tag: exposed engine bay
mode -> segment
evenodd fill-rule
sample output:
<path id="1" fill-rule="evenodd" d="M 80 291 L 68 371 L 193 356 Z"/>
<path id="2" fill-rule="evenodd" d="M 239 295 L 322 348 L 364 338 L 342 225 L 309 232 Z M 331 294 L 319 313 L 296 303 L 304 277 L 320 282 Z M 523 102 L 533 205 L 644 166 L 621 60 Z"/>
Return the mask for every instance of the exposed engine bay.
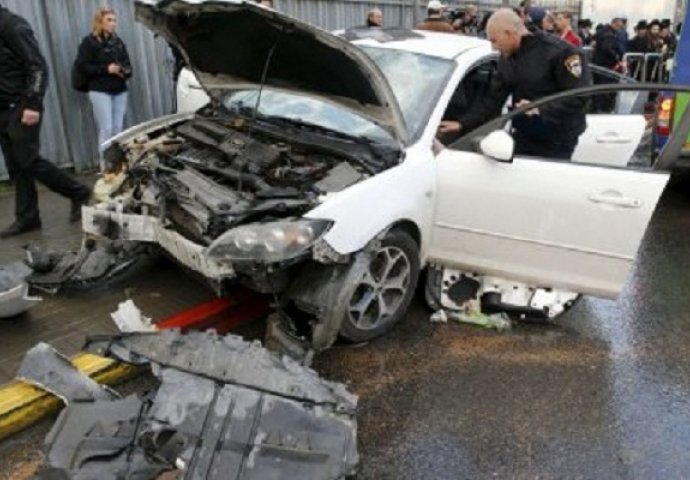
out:
<path id="1" fill-rule="evenodd" d="M 334 135 L 317 126 L 281 124 L 249 120 L 238 116 L 217 116 L 210 107 L 193 118 L 149 133 L 125 142 L 115 142 L 104 154 L 111 178 L 102 180 L 112 186 L 97 186 L 96 196 L 99 201 L 104 202 L 117 198 L 123 212 L 155 216 L 187 238 L 202 245 L 207 245 L 227 230 L 241 224 L 299 217 L 319 203 L 324 195 L 342 190 L 399 162 L 399 151 L 342 134 Z"/>

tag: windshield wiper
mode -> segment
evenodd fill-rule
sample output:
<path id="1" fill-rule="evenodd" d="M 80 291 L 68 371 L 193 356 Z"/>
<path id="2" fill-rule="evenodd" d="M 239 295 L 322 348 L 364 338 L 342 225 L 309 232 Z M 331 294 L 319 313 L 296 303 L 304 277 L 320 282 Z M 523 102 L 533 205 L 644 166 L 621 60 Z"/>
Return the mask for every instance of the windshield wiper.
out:
<path id="1" fill-rule="evenodd" d="M 261 119 L 270 123 L 283 126 L 292 127 L 296 127 L 300 129 L 315 132 L 322 133 L 329 136 L 344 138 L 350 140 L 357 140 L 360 138 L 334 129 L 318 125 L 295 118 L 280 117 L 276 115 L 265 115 L 261 117 Z"/>
<path id="2" fill-rule="evenodd" d="M 341 131 L 301 120 L 278 116 L 261 116 L 260 119 L 273 124 L 290 127 L 290 126 L 295 127 L 301 130 L 319 133 L 327 136 L 346 140 L 361 144 L 369 145 L 378 143 L 371 138 L 346 133 Z"/>
<path id="3" fill-rule="evenodd" d="M 302 130 L 319 133 L 323 135 L 346 140 L 365 145 L 380 144 L 382 143 L 368 137 L 349 134 L 345 132 L 309 122 L 303 120 L 275 115 L 267 115 L 259 113 L 256 116 L 256 120 L 284 127 L 294 127 Z M 228 112 L 245 116 L 250 116 L 254 114 L 254 109 L 243 102 L 239 102 L 228 106 L 224 106 Z"/>

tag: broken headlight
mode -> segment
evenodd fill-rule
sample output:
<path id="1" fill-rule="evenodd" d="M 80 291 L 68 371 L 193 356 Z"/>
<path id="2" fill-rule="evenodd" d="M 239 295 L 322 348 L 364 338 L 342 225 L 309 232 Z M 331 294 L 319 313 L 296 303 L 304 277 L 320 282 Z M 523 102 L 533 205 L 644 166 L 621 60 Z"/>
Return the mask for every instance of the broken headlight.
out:
<path id="1" fill-rule="evenodd" d="M 278 262 L 288 260 L 296 257 L 303 253 L 331 227 L 331 221 L 302 219 L 294 221 L 281 221 L 243 226 L 230 230 L 219 237 L 208 247 L 207 256 L 218 261 L 258 261 L 268 263 Z"/>

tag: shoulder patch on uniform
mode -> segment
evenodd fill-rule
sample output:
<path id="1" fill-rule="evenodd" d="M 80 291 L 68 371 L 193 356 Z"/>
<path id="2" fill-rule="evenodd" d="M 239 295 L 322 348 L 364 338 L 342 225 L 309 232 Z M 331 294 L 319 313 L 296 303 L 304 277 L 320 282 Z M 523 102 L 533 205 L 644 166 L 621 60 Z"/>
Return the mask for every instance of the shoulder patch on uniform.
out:
<path id="1" fill-rule="evenodd" d="M 579 54 L 573 54 L 568 56 L 565 60 L 564 65 L 570 74 L 579 79 L 582 75 L 582 62 Z"/>

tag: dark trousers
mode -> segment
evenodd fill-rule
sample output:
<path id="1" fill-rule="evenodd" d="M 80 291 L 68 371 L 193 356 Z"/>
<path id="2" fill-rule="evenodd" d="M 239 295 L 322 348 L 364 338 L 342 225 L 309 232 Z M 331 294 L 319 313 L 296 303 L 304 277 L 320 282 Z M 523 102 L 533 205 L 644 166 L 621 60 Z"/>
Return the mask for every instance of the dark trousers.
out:
<path id="1" fill-rule="evenodd" d="M 40 156 L 39 152 L 40 144 L 40 123 L 33 126 L 27 126 L 21 123 L 22 108 L 0 109 L 0 145 L 10 178 L 15 184 L 15 216 L 17 221 L 23 224 L 29 224 L 39 220 L 38 196 L 35 184 L 36 179 L 50 189 L 68 198 L 78 200 L 83 198 L 89 194 L 88 188 L 75 180 L 59 169 L 53 164 Z"/>
<path id="2" fill-rule="evenodd" d="M 518 156 L 523 156 L 540 157 L 548 159 L 570 160 L 577 145 L 577 140 L 573 143 L 546 143 L 538 141 L 516 134 L 515 137 L 515 150 L 514 154 Z"/>
<path id="3" fill-rule="evenodd" d="M 513 121 L 513 137 L 515 141 L 515 155 L 524 156 L 542 157 L 549 159 L 555 159 L 570 160 L 578 142 L 578 136 L 568 135 L 563 129 L 544 121 L 538 116 L 529 117 L 522 115 L 518 115 Z"/>
<path id="4" fill-rule="evenodd" d="M 604 93 L 595 95 L 592 98 L 593 113 L 611 113 L 614 111 L 616 103 L 616 93 Z M 594 74 L 593 77 L 593 82 L 595 85 L 611 83 L 612 81 L 602 75 Z"/>

